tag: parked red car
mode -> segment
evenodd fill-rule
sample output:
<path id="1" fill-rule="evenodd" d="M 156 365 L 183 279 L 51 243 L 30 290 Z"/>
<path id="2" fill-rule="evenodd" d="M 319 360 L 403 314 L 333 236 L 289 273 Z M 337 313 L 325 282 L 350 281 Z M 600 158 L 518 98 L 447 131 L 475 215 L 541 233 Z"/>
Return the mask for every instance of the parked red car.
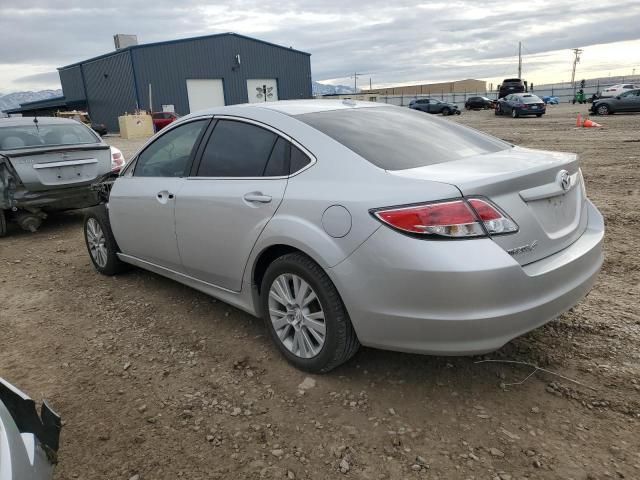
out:
<path id="1" fill-rule="evenodd" d="M 152 114 L 153 125 L 156 132 L 160 130 L 168 125 L 178 119 L 179 116 L 175 113 L 171 112 L 157 112 Z"/>

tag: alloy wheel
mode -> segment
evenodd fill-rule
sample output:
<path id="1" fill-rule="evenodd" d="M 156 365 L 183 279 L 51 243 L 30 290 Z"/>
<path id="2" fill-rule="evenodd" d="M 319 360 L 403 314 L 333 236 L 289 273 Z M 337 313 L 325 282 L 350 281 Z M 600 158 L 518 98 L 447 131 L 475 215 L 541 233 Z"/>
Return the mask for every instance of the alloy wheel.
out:
<path id="1" fill-rule="evenodd" d="M 93 218 L 88 218 L 86 225 L 87 242 L 89 246 L 89 250 L 92 258 L 97 265 L 101 268 L 105 268 L 108 261 L 108 254 L 105 235 L 100 225 L 97 220 Z"/>
<path id="2" fill-rule="evenodd" d="M 280 342 L 292 353 L 298 357 L 307 359 L 312 358 L 319 354 L 326 341 L 326 324 L 324 312 L 319 300 L 312 287 L 300 276 L 290 273 L 286 273 L 277 277 L 273 282 L 269 291 L 268 307 L 270 320 Z"/>
<path id="3" fill-rule="evenodd" d="M 597 107 L 597 111 L 599 115 L 607 115 L 609 112 L 609 108 L 606 106 L 608 105 L 601 105 Z"/>

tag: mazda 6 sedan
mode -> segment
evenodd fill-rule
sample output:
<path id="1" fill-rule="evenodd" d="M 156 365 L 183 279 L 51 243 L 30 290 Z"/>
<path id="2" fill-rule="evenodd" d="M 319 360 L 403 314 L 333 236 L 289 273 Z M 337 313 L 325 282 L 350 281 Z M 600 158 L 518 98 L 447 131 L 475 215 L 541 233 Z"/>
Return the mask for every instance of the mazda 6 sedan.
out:
<path id="1" fill-rule="evenodd" d="M 349 359 L 361 345 L 408 352 L 453 355 L 486 353 L 553 319 L 587 295 L 602 264 L 603 218 L 587 197 L 576 154 L 524 149 L 461 125 L 408 109 L 368 102 L 302 100 L 222 107 L 189 115 L 163 129 L 134 156 L 117 178 L 103 182 L 105 205 L 93 208 L 85 218 L 84 231 L 91 260 L 98 271 L 111 276 L 129 264 L 156 272 L 218 298 L 265 320 L 270 336 L 284 356 L 298 368 L 325 373 Z"/>

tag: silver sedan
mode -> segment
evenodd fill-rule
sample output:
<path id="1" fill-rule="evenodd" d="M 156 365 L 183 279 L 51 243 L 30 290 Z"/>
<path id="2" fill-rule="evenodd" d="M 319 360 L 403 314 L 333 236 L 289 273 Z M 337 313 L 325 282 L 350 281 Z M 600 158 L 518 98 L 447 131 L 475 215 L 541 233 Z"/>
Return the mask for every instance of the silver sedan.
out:
<path id="1" fill-rule="evenodd" d="M 105 183 L 105 205 L 92 209 L 85 219 L 85 236 L 91 259 L 98 272 L 111 275 L 131 264 L 155 272 L 202 291 L 263 319 L 277 347 L 290 362 L 307 371 L 326 372 L 346 361 L 363 345 L 401 351 L 444 355 L 477 354 L 496 350 L 508 341 L 547 322 L 575 305 L 590 289 L 602 264 L 603 218 L 586 196 L 577 155 L 520 148 L 469 128 L 403 108 L 376 104 L 319 100 L 222 107 L 184 117 L 151 139 L 116 178 Z"/>

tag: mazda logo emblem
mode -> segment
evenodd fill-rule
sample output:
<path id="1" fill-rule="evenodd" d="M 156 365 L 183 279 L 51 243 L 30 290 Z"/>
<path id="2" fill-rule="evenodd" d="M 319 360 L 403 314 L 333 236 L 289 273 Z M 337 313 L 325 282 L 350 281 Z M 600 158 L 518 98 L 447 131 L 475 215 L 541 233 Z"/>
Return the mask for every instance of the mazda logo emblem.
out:
<path id="1" fill-rule="evenodd" d="M 568 172 L 569 171 L 563 170 L 561 170 L 558 174 L 557 178 L 559 183 L 561 187 L 564 191 L 568 191 L 570 189 L 571 185 L 571 177 Z"/>

